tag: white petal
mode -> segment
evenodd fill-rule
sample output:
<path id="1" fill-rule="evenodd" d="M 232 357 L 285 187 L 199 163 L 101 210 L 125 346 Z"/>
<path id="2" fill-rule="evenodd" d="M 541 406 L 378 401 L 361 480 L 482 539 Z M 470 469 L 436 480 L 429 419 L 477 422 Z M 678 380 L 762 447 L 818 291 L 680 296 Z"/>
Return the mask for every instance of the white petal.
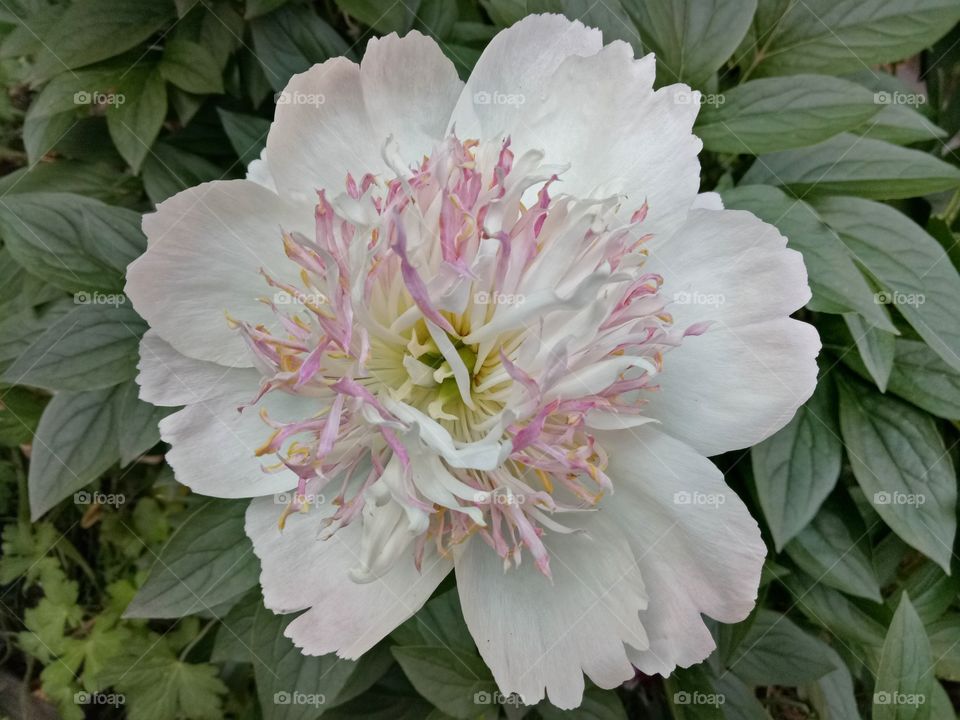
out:
<path id="1" fill-rule="evenodd" d="M 222 394 L 188 406 L 160 422 L 161 438 L 173 446 L 166 457 L 178 481 L 200 494 L 228 498 L 263 496 L 288 490 L 297 485 L 297 476 L 288 469 L 278 473 L 265 473 L 261 466 L 276 463 L 275 456 L 256 457 L 255 452 L 270 436 L 271 429 L 258 414 L 259 407 L 265 407 L 272 418 L 282 422 L 290 422 L 310 417 L 319 410 L 317 399 L 290 395 L 280 392 L 269 392 L 257 406 L 238 411 L 238 407 L 251 401 L 257 390 L 257 384 L 248 384 L 245 377 L 234 381 L 231 375 L 231 381 Z"/>
<path id="2" fill-rule="evenodd" d="M 556 14 L 528 16 L 497 34 L 490 42 L 477 62 L 456 105 L 451 123 L 461 138 L 490 139 L 509 131 L 521 122 L 527 105 L 541 95 L 547 82 L 563 61 L 570 56 L 583 56 L 596 54 L 603 45 L 601 32 Z"/>
<path id="3" fill-rule="evenodd" d="M 648 426 L 631 431 L 600 433 L 599 440 L 611 459 L 607 469 L 616 492 L 600 503 L 601 511 L 611 513 L 629 539 L 647 589 L 650 606 L 640 616 L 650 640 L 650 649 L 630 651 L 630 660 L 643 672 L 667 675 L 677 666 L 686 667 L 705 659 L 715 646 L 711 636 L 701 619 L 700 612 L 726 623 L 741 622 L 753 608 L 766 549 L 757 525 L 742 502 L 726 485 L 720 471 L 692 448 Z"/>
<path id="4" fill-rule="evenodd" d="M 656 381 L 662 390 L 643 394 L 648 403 L 644 413 L 661 421 L 663 430 L 709 456 L 755 444 L 782 428 L 814 390 L 817 372 L 816 357 L 820 348 L 819 336 L 813 326 L 787 318 L 810 298 L 806 272 L 800 254 L 785 247 L 786 241 L 775 228 L 742 211 L 694 210 L 676 235 L 652 246 L 649 267 L 664 276 L 663 291 L 671 302 L 668 308 L 679 331 L 704 320 L 712 323 L 703 335 L 686 337 L 680 346 L 665 355 L 663 368 Z"/>
<path id="5" fill-rule="evenodd" d="M 504 572 L 501 558 L 477 537 L 471 539 L 456 558 L 457 584 L 465 619 L 480 652 L 504 695 L 516 691 L 527 704 L 537 703 L 547 692 L 550 702 L 561 708 L 574 708 L 580 704 L 584 687 L 583 672 L 600 687 L 613 688 L 635 675 L 623 643 L 644 649 L 648 643 L 638 614 L 646 605 L 643 583 L 623 534 L 604 513 L 593 513 L 586 521 L 590 536 L 549 534 L 543 538 L 549 552 L 553 583 L 541 574 L 528 558 L 521 567 Z"/>
<path id="6" fill-rule="evenodd" d="M 693 209 L 724 210 L 721 194 L 715 192 L 705 192 L 697 195 L 692 206 Z"/>
<path id="7" fill-rule="evenodd" d="M 680 224 L 697 196 L 700 169 L 697 155 L 703 144 L 691 131 L 700 103 L 686 85 L 672 85 L 653 91 L 655 64 L 653 55 L 635 60 L 630 46 L 617 40 L 598 52 L 599 33 L 593 37 L 577 23 L 559 20 L 554 15 L 526 20 L 496 36 L 469 80 L 454 115 L 459 135 L 489 139 L 502 134 L 510 135 L 515 149 L 542 148 L 547 163 L 570 164 L 570 169 L 562 174 L 555 191 L 582 197 L 603 197 L 615 194 L 625 195 L 622 213 L 626 219 L 646 201 L 650 207 L 644 225 L 650 232 L 668 235 Z M 484 82 L 501 95 L 491 95 L 488 105 L 477 104 L 472 94 L 483 90 Z M 510 95 L 522 96 L 523 104 L 510 104 Z M 493 50 L 500 36 L 508 38 Z M 480 67 L 489 53 L 490 64 Z M 521 37 L 518 27 L 527 30 Z M 547 54 L 542 62 L 538 53 Z"/>
<path id="8" fill-rule="evenodd" d="M 258 158 L 251 161 L 247 168 L 246 179 L 256 183 L 276 193 L 276 186 L 270 171 L 266 158 L 266 148 L 264 148 Z"/>
<path id="9" fill-rule="evenodd" d="M 660 390 L 642 395 L 648 402 L 643 412 L 659 421 L 663 430 L 709 456 L 754 445 L 782 428 L 812 393 L 816 383 L 817 369 L 816 358 L 820 348 L 819 336 L 814 326 L 789 318 L 782 318 L 741 327 L 713 329 L 698 337 L 686 337 L 681 346 L 665 355 L 663 371 L 655 379 Z"/>
<path id="10" fill-rule="evenodd" d="M 433 41 L 413 31 L 402 39 L 393 35 L 370 42 L 361 66 L 339 56 L 293 77 L 279 97 L 276 115 L 267 143 L 269 167 L 280 190 L 310 197 L 318 189 L 326 189 L 332 197 L 342 192 L 348 171 L 358 182 L 364 173 L 385 174 L 388 170 L 381 153 L 385 142 L 392 134 L 405 163 L 416 163 L 441 139 L 462 85 L 452 64 Z"/>
<path id="11" fill-rule="evenodd" d="M 240 333 L 229 328 L 224 313 L 228 312 L 238 319 L 275 326 L 275 318 L 270 308 L 256 299 L 274 293 L 259 272 L 260 267 L 281 281 L 297 282 L 297 266 L 284 256 L 281 231 L 313 233 L 313 205 L 296 205 L 283 200 L 266 188 L 246 180 L 208 182 L 182 192 L 160 204 L 155 213 L 144 216 L 143 227 L 148 240 L 148 250 L 128 267 L 126 290 L 140 316 L 182 355 L 235 367 L 252 365 L 251 356 Z"/>
<path id="12" fill-rule="evenodd" d="M 452 567 L 451 561 L 437 556 L 428 546 L 420 573 L 416 570 L 412 553 L 400 560 L 394 569 L 370 583 L 359 584 L 349 580 L 348 571 L 359 563 L 360 525 L 355 523 L 341 529 L 326 541 L 317 538 L 322 519 L 336 510 L 330 503 L 317 505 L 308 514 L 291 514 L 282 533 L 276 525 L 283 506 L 275 504 L 271 497 L 252 501 L 247 513 L 246 531 L 261 562 L 261 583 L 267 608 L 282 613 L 311 608 L 288 626 L 285 634 L 307 655 L 320 655 L 335 652 L 342 657 L 355 659 L 368 650 L 422 606 Z"/>
<path id="13" fill-rule="evenodd" d="M 193 359 L 178 352 L 153 329 L 148 329 L 140 343 L 137 381 L 140 386 L 140 398 L 157 406 L 178 406 L 190 404 L 221 395 L 233 388 L 241 387 L 250 392 L 257 387 L 260 377 L 258 372 L 250 368 L 230 368 L 219 364 Z"/>
<path id="14" fill-rule="evenodd" d="M 676 234 L 666 239 L 655 241 L 650 246 L 649 270 L 661 274 L 664 279 L 663 291 L 670 302 L 668 308 L 679 330 L 699 321 L 712 320 L 720 326 L 739 327 L 752 323 L 784 317 L 804 306 L 810 297 L 806 271 L 801 254 L 786 247 L 786 240 L 775 227 L 760 220 L 749 212 L 734 210 L 719 211 L 699 209 L 691 212 Z"/>

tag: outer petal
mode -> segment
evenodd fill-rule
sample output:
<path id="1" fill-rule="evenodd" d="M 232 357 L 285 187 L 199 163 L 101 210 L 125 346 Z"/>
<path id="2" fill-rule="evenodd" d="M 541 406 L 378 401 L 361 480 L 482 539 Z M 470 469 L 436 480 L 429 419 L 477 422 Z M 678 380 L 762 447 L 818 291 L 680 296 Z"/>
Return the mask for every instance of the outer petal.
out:
<path id="1" fill-rule="evenodd" d="M 186 405 L 217 397 L 234 389 L 244 388 L 252 393 L 259 383 L 260 373 L 251 368 L 230 368 L 219 364 L 193 359 L 178 352 L 153 329 L 148 329 L 140 343 L 137 381 L 140 386 L 140 398 L 157 406 L 177 406 Z"/>
<path id="2" fill-rule="evenodd" d="M 326 541 L 317 538 L 323 519 L 335 510 L 331 503 L 318 504 L 307 514 L 290 516 L 282 533 L 276 525 L 282 508 L 269 497 L 251 501 L 246 518 L 246 531 L 261 562 L 261 582 L 266 606 L 279 614 L 311 608 L 287 626 L 286 634 L 307 655 L 319 655 L 335 652 L 341 657 L 355 659 L 372 647 L 396 627 L 420 609 L 452 567 L 452 561 L 426 552 L 422 565 L 423 573 L 416 571 L 411 552 L 391 571 L 371 583 L 357 584 L 348 578 L 348 571 L 359 563 L 361 526 L 355 523 L 342 528 Z"/>
<path id="3" fill-rule="evenodd" d="M 479 61 L 453 116 L 459 135 L 490 139 L 508 133 L 515 149 L 541 148 L 546 152 L 546 163 L 570 164 L 556 190 L 585 198 L 624 193 L 624 214 L 627 218 L 647 201 L 650 207 L 645 223 L 650 232 L 669 234 L 680 224 L 695 199 L 699 185 L 698 153 L 703 144 L 691 131 L 700 104 L 686 85 L 672 85 L 654 92 L 655 63 L 652 54 L 635 61 L 629 44 L 617 41 L 599 50 L 599 35 L 557 16 L 534 16 L 497 35 Z"/>
<path id="4" fill-rule="evenodd" d="M 291 204 L 257 183 L 245 180 L 208 182 L 184 191 L 160 204 L 156 212 L 144 217 L 143 227 L 148 239 L 148 250 L 128 267 L 126 290 L 139 314 L 175 349 L 186 356 L 231 366 L 252 366 L 251 356 L 241 335 L 228 327 L 224 312 L 248 321 L 273 326 L 276 321 L 271 309 L 256 299 L 272 292 L 259 272 L 261 267 L 274 277 L 289 282 L 296 282 L 298 267 L 284 256 L 281 231 L 313 233 L 312 204 Z"/>
<path id="5" fill-rule="evenodd" d="M 302 420 L 317 412 L 319 400 L 276 392 L 267 394 L 256 407 L 248 407 L 241 413 L 238 408 L 251 400 L 257 391 L 257 383 L 249 384 L 247 377 L 231 375 L 218 396 L 192 404 L 160 421 L 161 438 L 172 446 L 166 457 L 175 472 L 177 480 L 200 494 L 227 498 L 254 497 L 286 491 L 296 486 L 298 481 L 296 475 L 288 470 L 273 474 L 265 473 L 261 466 L 274 463 L 273 457 L 257 458 L 255 452 L 269 436 L 270 429 L 258 414 L 258 407 L 265 407 L 272 418 L 281 421 Z"/>
<path id="6" fill-rule="evenodd" d="M 369 43 L 361 66 L 341 57 L 324 62 L 292 78 L 281 95 L 266 147 L 271 171 L 279 190 L 310 197 L 317 189 L 325 189 L 333 195 L 342 192 L 348 171 L 358 179 L 364 173 L 384 174 L 388 170 L 382 156 L 384 143 L 392 134 L 405 163 L 415 163 L 441 139 L 462 85 L 452 64 L 433 41 L 414 31 L 403 38 L 391 35 Z"/>
<path id="7" fill-rule="evenodd" d="M 701 612 L 726 623 L 742 621 L 750 612 L 755 602 L 761 569 L 766 551 L 758 526 L 740 499 L 725 484 L 721 472 L 692 448 L 646 425 L 635 430 L 604 433 L 599 438 L 611 461 L 607 470 L 615 485 L 615 494 L 600 504 L 602 509 L 611 514 L 628 538 L 647 587 L 649 606 L 640 616 L 649 636 L 650 649 L 629 651 L 630 660 L 644 673 L 668 675 L 676 666 L 686 667 L 705 659 L 716 645 L 701 618 Z"/>
<path id="8" fill-rule="evenodd" d="M 755 444 L 783 427 L 815 388 L 820 340 L 814 327 L 787 317 L 811 297 L 801 256 L 785 247 L 785 239 L 772 227 L 743 211 L 694 210 L 675 236 L 652 247 L 650 269 L 665 276 L 664 290 L 673 300 L 670 309 L 679 330 L 707 320 L 711 325 L 703 335 L 686 337 L 680 347 L 667 354 L 658 381 L 661 391 L 645 394 L 646 414 L 661 421 L 663 430 L 708 456 Z"/>
<path id="9" fill-rule="evenodd" d="M 574 708 L 580 704 L 584 687 L 583 672 L 602 688 L 612 688 L 634 676 L 624 644 L 645 649 L 648 641 L 638 614 L 647 605 L 643 582 L 625 538 L 603 512 L 593 514 L 586 523 L 589 536 L 551 534 L 543 538 L 550 553 L 552 583 L 530 562 L 504 573 L 502 561 L 481 539 L 474 537 L 461 550 L 456 560 L 457 583 L 464 617 L 481 654 L 503 693 L 517 692 L 528 705 L 540 701 L 545 688 L 551 702 L 561 708 Z"/>

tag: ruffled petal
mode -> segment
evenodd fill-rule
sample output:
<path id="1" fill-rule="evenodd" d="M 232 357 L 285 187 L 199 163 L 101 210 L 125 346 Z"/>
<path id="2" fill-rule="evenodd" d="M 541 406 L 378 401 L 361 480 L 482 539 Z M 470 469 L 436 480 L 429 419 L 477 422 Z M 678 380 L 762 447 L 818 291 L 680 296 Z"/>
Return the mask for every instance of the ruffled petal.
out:
<path id="1" fill-rule="evenodd" d="M 668 675 L 676 666 L 686 667 L 704 660 L 716 646 L 701 617 L 701 613 L 728 624 L 743 620 L 753 608 L 766 549 L 757 524 L 739 497 L 727 487 L 719 470 L 695 450 L 647 425 L 633 430 L 601 433 L 599 439 L 609 456 L 608 471 L 616 492 L 601 503 L 601 512 L 606 512 L 629 540 L 649 596 L 649 607 L 639 614 L 649 637 L 649 649 L 630 649 L 629 658 L 643 673 Z"/>
<path id="2" fill-rule="evenodd" d="M 272 328 L 277 322 L 268 305 L 257 300 L 272 293 L 259 269 L 284 282 L 297 282 L 297 266 L 284 256 L 282 232 L 313 232 L 313 205 L 287 202 L 263 186 L 246 180 L 208 182 L 182 192 L 160 204 L 156 212 L 145 216 L 142 225 L 148 240 L 148 250 L 128 267 L 126 290 L 136 310 L 159 335 L 183 355 L 232 367 L 252 367 L 252 357 L 241 334 L 230 328 L 224 313 Z"/>
<path id="3" fill-rule="evenodd" d="M 626 540 L 602 510 L 583 520 L 587 534 L 549 534 L 543 538 L 550 555 L 552 581 L 543 576 L 532 562 L 504 573 L 502 560 L 481 540 L 474 536 L 456 556 L 456 577 L 464 617 L 481 654 L 503 693 L 517 692 L 528 705 L 542 700 L 545 691 L 552 704 L 565 709 L 579 706 L 584 688 L 584 673 L 601 688 L 613 688 L 635 675 L 624 644 L 641 649 L 648 647 L 639 612 L 647 605 L 644 584 Z"/>
<path id="4" fill-rule="evenodd" d="M 307 655 L 319 655 L 335 652 L 341 657 L 355 659 L 371 648 L 396 627 L 420 609 L 452 567 L 452 562 L 428 550 L 424 555 L 421 573 L 415 568 L 412 552 L 400 559 L 392 570 L 371 582 L 362 584 L 352 581 L 347 573 L 360 563 L 361 526 L 355 523 L 341 529 L 327 540 L 317 538 L 323 520 L 337 509 L 329 502 L 316 504 L 309 513 L 290 515 L 282 532 L 276 522 L 283 508 L 269 497 L 251 501 L 246 518 L 246 531 L 261 562 L 261 582 L 266 606 L 279 614 L 309 609 L 289 624 L 285 633 Z"/>

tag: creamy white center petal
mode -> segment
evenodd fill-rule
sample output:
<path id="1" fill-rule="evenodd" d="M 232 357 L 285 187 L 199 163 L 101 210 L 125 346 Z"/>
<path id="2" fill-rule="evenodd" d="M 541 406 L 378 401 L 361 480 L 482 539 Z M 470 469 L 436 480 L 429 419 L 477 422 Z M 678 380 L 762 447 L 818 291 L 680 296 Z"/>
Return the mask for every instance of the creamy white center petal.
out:
<path id="1" fill-rule="evenodd" d="M 643 424 L 643 394 L 654 388 L 664 352 L 706 325 L 673 329 L 660 276 L 645 270 L 645 203 L 623 221 L 622 197 L 578 198 L 561 194 L 563 168 L 545 166 L 539 150 L 515 156 L 509 139 L 482 144 L 449 136 L 414 169 L 403 168 L 389 142 L 383 153 L 396 174 L 389 181 L 366 174 L 358 183 L 348 175 L 345 192 L 332 199 L 318 190 L 314 237 L 284 232 L 281 239 L 289 261 L 298 265 L 300 282 L 294 285 L 261 271 L 273 294 L 262 298 L 273 310 L 277 321 L 270 327 L 228 318 L 246 340 L 264 379 L 253 405 L 266 393 L 287 393 L 316 399 L 316 413 L 295 422 L 280 422 L 260 411 L 272 431 L 257 455 L 275 455 L 278 461 L 264 470 L 291 469 L 300 479 L 295 498 L 283 514 L 308 510 L 311 495 L 333 494 L 337 510 L 323 519 L 323 537 L 352 522 L 363 523 L 363 539 L 352 578 L 360 583 L 381 576 L 403 553 L 414 553 L 418 563 L 428 542 L 444 554 L 476 532 L 509 567 L 520 563 L 524 547 L 544 574 L 551 575 L 543 532 L 572 532 L 559 516 L 592 508 L 612 485 L 605 472 L 608 459 L 594 431 Z"/>

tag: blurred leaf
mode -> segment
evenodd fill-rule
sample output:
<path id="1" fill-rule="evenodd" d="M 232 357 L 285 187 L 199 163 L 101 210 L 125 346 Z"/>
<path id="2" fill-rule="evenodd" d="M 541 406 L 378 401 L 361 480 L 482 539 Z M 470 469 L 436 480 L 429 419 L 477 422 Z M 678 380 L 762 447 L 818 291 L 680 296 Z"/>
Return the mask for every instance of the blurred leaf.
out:
<path id="1" fill-rule="evenodd" d="M 738 2 L 725 2 L 721 0 L 623 0 L 623 5 L 636 24 L 644 45 L 656 54 L 659 84 L 682 82 L 701 88 L 732 54 L 745 34 L 756 9 L 756 0 L 742 0 Z"/>
<path id="2" fill-rule="evenodd" d="M 314 64 L 347 53 L 349 48 L 344 40 L 308 6 L 286 6 L 255 19 L 250 24 L 257 58 L 264 69 L 268 81 L 275 91 L 283 90 L 292 75 L 305 71 Z M 394 7 L 405 8 L 401 2 Z"/>
<path id="3" fill-rule="evenodd" d="M 176 37 L 166 45 L 159 67 L 160 72 L 166 80 L 188 92 L 199 94 L 223 92 L 223 84 L 220 67 L 217 60 L 206 47 L 195 42 Z"/>
<path id="4" fill-rule="evenodd" d="M 20 265 L 29 268 L 30 272 L 67 291 L 119 291 L 123 285 L 122 275 L 127 265 L 145 250 L 145 239 L 140 229 L 140 214 L 125 209 L 113 207 L 89 198 L 65 193 L 23 193 L 0 198 L 0 231 L 11 254 Z"/>
<path id="5" fill-rule="evenodd" d="M 47 399 L 36 394 L 24 388 L 0 386 L 0 445 L 13 446 L 30 442 L 35 432 L 46 403 Z"/>
<path id="6" fill-rule="evenodd" d="M 873 700 L 873 720 L 919 720 L 930 717 L 930 708 L 934 679 L 930 669 L 933 665 L 931 646 L 922 623 L 910 602 L 908 594 L 904 591 L 886 637 L 877 674 Z"/>
<path id="7" fill-rule="evenodd" d="M 45 388 L 51 390 L 93 390 L 110 387 L 133 377 L 136 373 L 140 338 L 146 329 L 146 323 L 126 304 L 100 304 L 92 301 L 98 296 L 81 294 L 77 295 L 91 304 L 81 304 L 48 327 L 2 375 L 7 382 Z M 122 303 L 127 300 L 122 296 L 117 296 Z"/>
<path id="8" fill-rule="evenodd" d="M 28 480 L 31 517 L 36 520 L 55 505 L 99 476 L 119 459 L 119 450 L 116 437 L 113 431 L 117 387 L 74 393 L 59 392 L 47 406 L 40 421 L 33 446 Z"/>
<path id="9" fill-rule="evenodd" d="M 723 103 L 705 105 L 698 116 L 695 133 L 703 139 L 705 149 L 717 152 L 759 154 L 815 144 L 836 134 L 854 128 L 875 114 L 880 108 L 874 101 L 873 92 L 846 80 L 820 75 L 796 75 L 786 82 L 778 78 L 753 80 L 733 88 L 720 95 Z"/>
<path id="10" fill-rule="evenodd" d="M 876 279 L 883 291 L 877 298 L 895 306 L 922 338 L 954 369 L 960 370 L 960 328 L 956 321 L 956 300 L 960 295 L 960 273 L 953 267 L 939 243 L 903 214 L 888 205 L 852 198 L 826 198 L 816 202 L 815 207 L 827 223 L 833 227 L 856 258 Z"/>
<path id="11" fill-rule="evenodd" d="M 813 396 L 800 408 L 789 423 L 777 433 L 752 448 L 751 455 L 754 479 L 760 504 L 777 548 L 781 549 L 809 523 L 836 484 L 841 469 L 842 451 L 837 420 L 836 392 L 830 379 L 821 378 Z"/>
<path id="12" fill-rule="evenodd" d="M 761 610 L 750 632 L 741 644 L 737 659 L 729 665 L 729 670 L 746 683 L 752 685 L 775 685 L 796 686 L 812 682 L 836 669 L 828 647 L 813 636 L 808 634 L 784 615 L 770 610 Z"/>
<path id="13" fill-rule="evenodd" d="M 237 599 L 258 583 L 259 565 L 250 541 L 244 532 L 244 523 L 247 501 L 210 500 L 196 507 L 177 529 L 161 551 L 146 581 L 124 613 L 127 618 L 176 618 L 196 613 L 232 599 Z"/>
<path id="14" fill-rule="evenodd" d="M 929 416 L 900 401 L 886 397 L 845 380 L 840 385 L 840 421 L 843 439 L 856 480 L 884 522 L 904 540 L 949 571 L 956 526 L 955 512 L 957 491 L 953 465 L 935 424 Z"/>
<path id="15" fill-rule="evenodd" d="M 886 391 L 894 361 L 896 335 L 870 326 L 859 315 L 852 313 L 845 313 L 843 317 L 865 366 L 881 392 Z"/>
<path id="16" fill-rule="evenodd" d="M 743 184 L 769 184 L 782 186 L 803 197 L 836 194 L 847 194 L 865 198 L 892 199 L 920 196 L 960 186 L 960 170 L 926 153 L 845 133 L 813 146 L 760 156 L 743 178 Z"/>
<path id="17" fill-rule="evenodd" d="M 774 25 L 760 29 L 764 43 L 757 72 L 764 75 L 785 75 L 809 71 L 836 74 L 859 70 L 872 65 L 900 60 L 916 53 L 931 44 L 950 29 L 960 18 L 960 6 L 951 0 L 805 0 L 798 3 L 788 3 Z"/>
<path id="18" fill-rule="evenodd" d="M 56 22 L 40 36 L 43 47 L 30 73 L 33 82 L 41 82 L 66 69 L 74 69 L 116 56 L 138 45 L 156 32 L 176 15 L 173 3 L 169 0 L 156 0 L 150 3 L 138 0 L 76 0 L 59 13 Z"/>

